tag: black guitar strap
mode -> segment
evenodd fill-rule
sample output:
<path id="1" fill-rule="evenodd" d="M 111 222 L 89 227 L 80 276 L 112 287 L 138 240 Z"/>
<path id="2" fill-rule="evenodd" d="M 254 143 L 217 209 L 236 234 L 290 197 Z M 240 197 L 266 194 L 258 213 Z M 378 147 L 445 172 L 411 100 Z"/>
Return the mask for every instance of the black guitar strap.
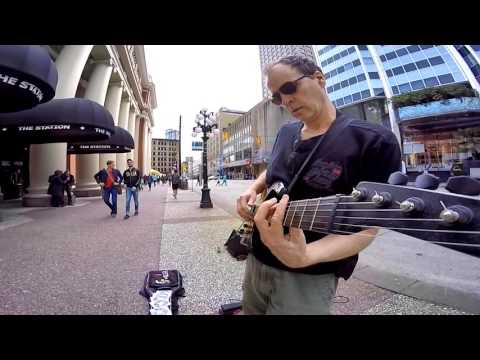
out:
<path id="1" fill-rule="evenodd" d="M 326 145 L 330 143 L 339 136 L 341 132 L 351 123 L 352 119 L 345 120 L 341 114 L 337 111 L 336 119 L 324 135 L 320 137 L 314 147 L 309 154 L 298 171 L 293 179 L 290 183 L 287 192 L 289 195 L 293 187 L 302 173 L 304 169 L 321 144 L 326 149 Z"/>

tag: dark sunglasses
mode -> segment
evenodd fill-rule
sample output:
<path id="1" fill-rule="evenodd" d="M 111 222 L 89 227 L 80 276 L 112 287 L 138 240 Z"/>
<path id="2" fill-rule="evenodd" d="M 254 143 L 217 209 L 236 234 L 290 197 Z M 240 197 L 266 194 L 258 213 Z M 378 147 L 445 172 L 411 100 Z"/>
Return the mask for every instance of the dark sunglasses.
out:
<path id="1" fill-rule="evenodd" d="M 297 90 L 297 82 L 307 77 L 311 77 L 313 75 L 304 75 L 299 78 L 293 81 L 290 81 L 285 83 L 280 87 L 278 91 L 272 94 L 271 99 L 272 103 L 276 105 L 281 105 L 282 103 L 282 99 L 280 94 L 289 95 L 294 94 Z"/>

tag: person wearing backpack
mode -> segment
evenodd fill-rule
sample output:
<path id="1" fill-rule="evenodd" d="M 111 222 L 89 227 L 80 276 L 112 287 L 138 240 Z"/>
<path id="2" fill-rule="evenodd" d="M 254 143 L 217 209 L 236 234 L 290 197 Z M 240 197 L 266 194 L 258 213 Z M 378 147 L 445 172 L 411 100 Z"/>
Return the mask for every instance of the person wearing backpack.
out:
<path id="1" fill-rule="evenodd" d="M 175 200 L 177 198 L 177 194 L 178 188 L 180 184 L 180 177 L 178 174 L 177 170 L 175 168 L 174 172 L 171 177 L 171 184 L 173 192 L 173 196 Z"/>

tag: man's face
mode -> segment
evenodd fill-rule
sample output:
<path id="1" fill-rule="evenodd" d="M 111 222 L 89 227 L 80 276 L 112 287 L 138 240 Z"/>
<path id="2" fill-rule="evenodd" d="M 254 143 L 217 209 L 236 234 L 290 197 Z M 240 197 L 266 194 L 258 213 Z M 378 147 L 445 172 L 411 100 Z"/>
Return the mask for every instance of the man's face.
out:
<path id="1" fill-rule="evenodd" d="M 131 160 L 127 161 L 128 168 L 129 167 L 133 167 L 133 161 L 129 161 Z"/>
<path id="2" fill-rule="evenodd" d="M 113 162 L 109 164 L 108 167 L 110 168 L 114 168 L 115 167 L 115 163 Z"/>
<path id="3" fill-rule="evenodd" d="M 282 106 L 286 107 L 289 112 L 295 117 L 303 121 L 308 121 L 317 117 L 322 111 L 326 100 L 325 85 L 325 80 L 322 74 L 318 72 L 309 77 L 306 77 L 296 82 L 295 81 L 304 75 L 298 70 L 288 65 L 282 64 L 276 64 L 270 70 L 268 74 L 268 86 L 272 94 L 278 91 L 286 82 L 295 82 L 296 86 L 296 91 L 288 95 L 281 93 Z"/>

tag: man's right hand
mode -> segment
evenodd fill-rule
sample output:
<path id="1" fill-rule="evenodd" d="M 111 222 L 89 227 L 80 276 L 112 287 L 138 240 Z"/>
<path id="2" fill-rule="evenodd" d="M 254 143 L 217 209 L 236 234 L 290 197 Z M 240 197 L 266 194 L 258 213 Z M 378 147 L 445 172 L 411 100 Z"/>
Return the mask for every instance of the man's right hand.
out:
<path id="1" fill-rule="evenodd" d="M 253 215 L 250 211 L 250 209 L 248 205 L 254 205 L 256 201 L 257 194 L 255 190 L 251 189 L 248 189 L 248 190 L 241 194 L 239 198 L 237 200 L 237 212 L 242 218 L 246 220 L 253 221 Z"/>

